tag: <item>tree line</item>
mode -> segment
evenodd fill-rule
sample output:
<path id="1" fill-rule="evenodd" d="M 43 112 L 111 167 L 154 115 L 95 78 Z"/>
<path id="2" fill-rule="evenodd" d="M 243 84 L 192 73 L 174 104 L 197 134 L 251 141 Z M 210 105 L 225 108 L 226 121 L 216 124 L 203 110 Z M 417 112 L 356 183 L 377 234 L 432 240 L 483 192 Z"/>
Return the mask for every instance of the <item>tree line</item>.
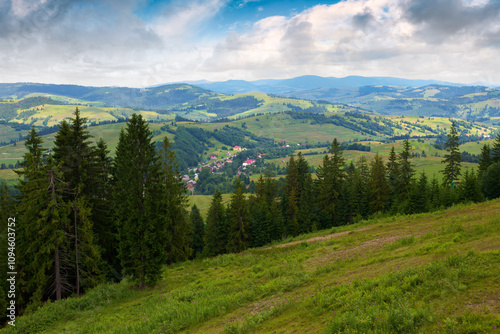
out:
<path id="1" fill-rule="evenodd" d="M 142 117 L 134 114 L 120 133 L 115 159 L 111 159 L 106 143 L 101 139 L 94 144 L 85 122 L 77 108 L 73 118 L 62 122 L 56 135 L 52 154 L 48 154 L 38 133 L 32 128 L 26 142 L 18 190 L 20 194 L 13 199 L 5 186 L 0 195 L 2 222 L 10 216 L 16 216 L 18 287 L 18 311 L 30 312 L 49 300 L 58 300 L 73 295 L 80 296 L 86 291 L 105 281 L 118 281 L 127 276 L 139 289 L 154 285 L 161 279 L 162 266 L 196 257 L 206 257 L 241 251 L 299 234 L 351 223 L 375 215 L 425 212 L 465 201 L 479 201 L 500 196 L 500 134 L 492 147 L 486 145 L 482 152 L 478 172 L 466 170 L 462 175 L 456 127 L 452 124 L 446 149 L 444 176 L 441 185 L 434 177 L 430 182 L 424 173 L 416 177 L 411 158 L 411 142 L 406 138 L 401 152 L 396 153 L 393 146 L 387 162 L 377 153 L 370 162 L 363 156 L 354 163 L 346 164 L 339 142 L 335 138 L 314 180 L 309 165 L 300 152 L 289 158 L 283 193 L 278 197 L 277 184 L 269 172 L 265 177 L 261 175 L 255 186 L 255 193 L 247 197 L 243 181 L 236 176 L 229 204 L 223 205 L 221 191 L 215 190 L 205 223 L 195 206 L 188 214 L 186 193 L 172 145 L 166 137 L 159 145 L 152 141 L 153 134 Z M 5 294 L 0 290 L 0 306 L 5 306 Z"/>
<path id="2" fill-rule="evenodd" d="M 245 188 L 240 179 L 236 178 L 231 199 L 227 206 L 222 205 L 222 196 L 218 190 L 214 195 L 204 225 L 196 207 L 191 210 L 192 222 L 199 222 L 197 228 L 204 235 L 193 248 L 197 256 L 212 256 L 264 245 L 272 241 L 313 231 L 348 224 L 377 215 L 411 214 L 427 212 L 447 207 L 462 202 L 475 202 L 500 197 L 500 133 L 492 147 L 484 146 L 477 172 L 471 169 L 462 170 L 457 129 L 453 122 L 445 145 L 447 152 L 442 161 L 445 166 L 441 183 L 435 176 L 430 180 L 423 172 L 417 175 L 412 160 L 410 139 L 404 140 L 402 151 L 396 152 L 393 146 L 387 162 L 378 154 L 369 162 L 364 155 L 348 165 L 342 154 L 342 147 L 335 138 L 328 153 L 324 156 L 322 165 L 317 168 L 317 178 L 313 179 L 310 167 L 300 152 L 295 156 L 291 156 L 288 162 L 284 188 L 281 196 L 277 195 L 277 182 L 269 171 L 265 178 L 261 175 L 256 184 L 255 194 L 244 197 Z"/>

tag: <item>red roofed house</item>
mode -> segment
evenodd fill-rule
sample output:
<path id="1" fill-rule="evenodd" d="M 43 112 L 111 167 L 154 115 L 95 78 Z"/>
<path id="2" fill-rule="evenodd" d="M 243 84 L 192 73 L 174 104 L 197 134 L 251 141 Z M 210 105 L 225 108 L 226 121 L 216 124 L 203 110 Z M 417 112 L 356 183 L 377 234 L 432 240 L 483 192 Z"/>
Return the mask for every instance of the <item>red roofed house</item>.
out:
<path id="1" fill-rule="evenodd" d="M 252 164 L 255 163 L 256 160 L 254 159 L 248 159 L 241 165 L 243 166 L 247 166 Z"/>
<path id="2" fill-rule="evenodd" d="M 236 151 L 241 151 L 241 147 L 239 146 L 234 146 L 233 150 L 234 149 Z"/>

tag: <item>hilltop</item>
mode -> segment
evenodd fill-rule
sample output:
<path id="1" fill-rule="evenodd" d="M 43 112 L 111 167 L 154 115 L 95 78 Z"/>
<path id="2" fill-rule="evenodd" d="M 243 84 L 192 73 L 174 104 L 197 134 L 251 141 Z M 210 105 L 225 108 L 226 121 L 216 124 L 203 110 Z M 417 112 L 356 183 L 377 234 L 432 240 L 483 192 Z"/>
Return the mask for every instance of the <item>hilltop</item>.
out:
<path id="1" fill-rule="evenodd" d="M 48 303 L 35 313 L 16 319 L 16 327 L 10 327 L 5 332 L 44 333 L 120 333 L 124 332 L 145 333 L 329 333 L 346 332 L 413 333 L 496 333 L 500 327 L 500 302 L 497 297 L 500 293 L 498 278 L 500 274 L 500 200 L 473 205 L 463 205 L 435 213 L 377 219 L 316 232 L 262 248 L 251 249 L 239 254 L 229 254 L 208 259 L 189 261 L 164 268 L 162 281 L 153 289 L 137 290 L 126 280 L 118 284 L 99 286 L 81 298 L 71 298 L 55 303 Z"/>

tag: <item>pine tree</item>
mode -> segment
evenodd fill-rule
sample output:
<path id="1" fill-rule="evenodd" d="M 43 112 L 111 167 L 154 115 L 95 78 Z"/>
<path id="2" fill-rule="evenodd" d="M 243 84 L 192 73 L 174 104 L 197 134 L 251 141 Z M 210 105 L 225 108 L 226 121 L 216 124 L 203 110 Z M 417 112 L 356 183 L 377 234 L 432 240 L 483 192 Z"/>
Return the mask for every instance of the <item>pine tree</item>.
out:
<path id="1" fill-rule="evenodd" d="M 370 199 L 371 197 L 370 205 L 373 212 L 384 212 L 387 206 L 390 194 L 390 186 L 387 180 L 385 166 L 382 157 L 377 153 L 371 163 L 370 186 Z"/>
<path id="2" fill-rule="evenodd" d="M 491 150 L 491 163 L 499 163 L 500 161 L 500 132 L 499 132 L 496 137 Z"/>
<path id="3" fill-rule="evenodd" d="M 111 175 L 112 173 L 112 163 L 107 146 L 102 137 L 97 143 L 95 154 L 95 167 L 96 177 L 91 179 L 93 190 L 89 201 L 93 203 L 91 217 L 95 238 L 95 242 L 99 247 L 99 251 L 103 260 L 101 265 L 103 274 L 104 272 L 107 278 L 116 281 L 121 280 L 122 276 L 117 244 L 118 244 L 118 234 L 117 227 L 113 218 L 112 201 L 111 195 L 112 185 Z"/>
<path id="4" fill-rule="evenodd" d="M 98 284 L 99 280 L 91 279 L 84 279 L 84 277 L 98 277 L 94 269 L 101 260 L 98 252 L 95 251 L 96 247 L 93 235 L 92 208 L 95 202 L 105 203 L 94 195 L 94 189 L 98 187 L 98 174 L 96 170 L 96 152 L 90 143 L 91 136 L 86 126 L 86 118 L 80 117 L 80 112 L 77 107 L 73 116 L 70 120 L 71 124 L 63 122 L 55 138 L 54 157 L 55 163 L 61 166 L 63 181 L 68 185 L 68 191 L 63 197 L 67 200 L 72 202 L 72 209 L 69 215 L 72 222 L 72 240 L 74 251 L 75 275 L 74 288 L 77 296 L 81 296 L 81 288 L 90 288 Z M 100 221 L 104 217 L 94 216 L 95 220 Z M 83 284 L 85 280 L 89 285 Z"/>
<path id="5" fill-rule="evenodd" d="M 458 191 L 459 189 L 459 196 L 461 202 L 480 202 L 482 199 L 482 194 L 480 189 L 480 185 L 474 170 L 468 171 L 470 170 L 466 169 L 464 175 L 463 182 L 459 186 Z"/>
<path id="6" fill-rule="evenodd" d="M 249 200 L 250 224 L 251 245 L 254 247 L 262 246 L 271 241 L 270 230 L 270 226 L 268 218 L 269 204 L 266 192 L 264 177 L 261 174 L 256 184 L 255 196 L 251 196 Z"/>
<path id="7" fill-rule="evenodd" d="M 244 185 L 240 178 L 237 177 L 235 181 L 234 188 L 235 189 L 232 195 L 227 212 L 229 227 L 227 247 L 227 251 L 230 253 L 238 253 L 248 248 L 250 235 L 249 232 L 249 215 L 247 201 L 244 194 Z"/>
<path id="8" fill-rule="evenodd" d="M 201 256 L 203 251 L 204 243 L 204 239 L 205 229 L 203 219 L 197 206 L 194 204 L 191 210 L 190 215 L 190 219 L 192 226 L 192 238 L 191 236 L 192 244 L 192 258 L 196 258 Z"/>
<path id="9" fill-rule="evenodd" d="M 166 209 L 166 215 L 168 215 L 168 222 L 167 233 L 168 239 L 166 251 L 167 253 L 167 263 L 169 264 L 185 260 L 192 254 L 191 239 L 192 227 L 188 218 L 186 189 L 182 181 L 176 157 L 171 144 L 166 136 L 160 147 L 160 157 L 162 164 L 165 181 L 166 201 L 164 204 Z"/>
<path id="10" fill-rule="evenodd" d="M 482 175 L 492 163 L 491 158 L 491 149 L 489 145 L 485 143 L 481 150 L 481 153 L 479 161 L 478 172 L 478 177 L 482 176 Z"/>
<path id="11" fill-rule="evenodd" d="M 422 172 L 419 177 L 418 181 L 413 180 L 410 187 L 410 192 L 408 198 L 406 209 L 406 213 L 409 214 L 427 212 L 429 208 L 429 199 L 428 192 L 429 194 L 428 185 L 428 181 L 426 175 Z"/>
<path id="12" fill-rule="evenodd" d="M 398 191 L 399 175 L 399 168 L 395 151 L 394 146 L 390 150 L 389 160 L 386 167 L 387 171 L 387 178 L 390 189 L 390 195 L 389 200 L 388 207 L 392 207 L 395 202 L 396 202 L 397 198 Z"/>
<path id="13" fill-rule="evenodd" d="M 430 183 L 429 192 L 429 201 L 430 209 L 433 210 L 437 209 L 441 206 L 440 199 L 440 190 L 439 183 L 435 175 L 434 176 Z"/>
<path id="14" fill-rule="evenodd" d="M 481 186 L 484 196 L 488 199 L 492 199 L 500 197 L 500 163 L 494 163 L 488 167 L 488 169 L 484 173 L 482 177 L 482 182 Z"/>
<path id="15" fill-rule="evenodd" d="M 152 134 L 143 118 L 139 115 L 133 114 L 125 129 L 121 131 L 116 151 L 116 156 L 114 164 L 113 200 L 115 211 L 115 220 L 118 226 L 119 248 L 119 255 L 125 275 L 130 275 L 138 284 L 139 288 L 149 285 L 153 285 L 161 278 L 161 265 L 166 261 L 165 250 L 165 244 L 167 240 L 167 234 L 166 230 L 169 223 L 169 216 L 165 209 L 166 196 L 165 185 L 165 176 L 162 172 L 162 165 L 155 152 L 155 145 L 152 141 Z"/>
<path id="16" fill-rule="evenodd" d="M 303 157 L 300 151 L 297 156 L 298 187 L 299 191 L 297 215 L 297 233 L 306 233 L 311 231 L 314 223 L 313 210 L 312 211 L 313 195 L 313 185 L 312 178 L 308 163 Z"/>
<path id="17" fill-rule="evenodd" d="M 212 198 L 211 204 L 208 210 L 207 218 L 205 228 L 204 244 L 203 255 L 206 257 L 211 257 L 226 253 L 226 248 L 228 237 L 228 229 L 225 209 L 222 203 L 222 195 L 217 188 Z"/>
<path id="18" fill-rule="evenodd" d="M 19 288 L 18 301 L 21 312 L 29 303 L 32 308 L 38 307 L 44 300 L 51 299 L 59 300 L 71 293 L 74 287 L 71 278 L 74 274 L 74 263 L 70 235 L 71 226 L 68 214 L 72 203 L 64 200 L 63 194 L 67 190 L 67 186 L 62 179 L 61 172 L 52 159 L 44 162 L 42 156 L 43 149 L 42 141 L 33 127 L 25 143 L 26 151 L 22 164 L 23 169 L 18 173 L 22 178 L 18 186 L 20 192 L 18 210 L 19 218 L 17 223 L 18 247 Z"/>
<path id="19" fill-rule="evenodd" d="M 399 153 L 398 160 L 398 180 L 397 185 L 399 196 L 399 201 L 404 202 L 408 197 L 411 182 L 415 173 L 414 167 L 410 160 L 412 158 L 411 149 L 411 145 L 408 138 L 403 143 L 403 151 Z"/>
<path id="20" fill-rule="evenodd" d="M 452 123 L 448 136 L 448 140 L 445 147 L 448 152 L 444 157 L 442 163 L 446 164 L 445 168 L 443 172 L 444 175 L 443 180 L 443 186 L 452 185 L 453 181 L 457 180 L 460 175 L 461 155 L 459 149 L 459 139 L 457 133 L 455 122 Z"/>
<path id="21" fill-rule="evenodd" d="M 316 186 L 318 195 L 317 201 L 322 213 L 324 224 L 323 228 L 332 227 L 337 220 L 336 215 L 337 206 L 342 188 L 343 181 L 345 177 L 345 170 L 344 172 L 345 163 L 340 146 L 336 138 L 335 138 L 329 150 L 330 154 L 333 154 L 331 158 L 326 155 L 323 160 L 323 165 L 318 167 L 317 180 Z"/>
<path id="22" fill-rule="evenodd" d="M 299 207 L 300 192 L 299 177 L 298 167 L 296 163 L 293 155 L 291 155 L 288 164 L 286 178 L 285 177 L 286 182 L 285 189 L 282 202 L 283 210 L 283 215 L 285 218 L 285 230 L 286 236 L 292 236 L 297 235 L 299 230 L 298 223 L 297 215 Z"/>

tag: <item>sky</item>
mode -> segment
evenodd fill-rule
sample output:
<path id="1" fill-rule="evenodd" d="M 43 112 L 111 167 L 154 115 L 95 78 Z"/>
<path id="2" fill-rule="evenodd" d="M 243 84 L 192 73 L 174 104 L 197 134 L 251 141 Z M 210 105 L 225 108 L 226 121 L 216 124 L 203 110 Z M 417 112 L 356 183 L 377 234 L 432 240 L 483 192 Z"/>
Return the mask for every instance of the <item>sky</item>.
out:
<path id="1" fill-rule="evenodd" d="M 219 0 L 0 0 L 0 83 L 31 82 L 101 86 L 145 87 L 175 82 L 276 79 L 290 78 L 302 75 L 318 75 L 326 77 L 365 76 L 391 76 L 410 79 L 431 79 L 470 84 L 479 82 L 494 85 L 500 85 L 500 0 L 335 0 L 329 1 Z"/>

